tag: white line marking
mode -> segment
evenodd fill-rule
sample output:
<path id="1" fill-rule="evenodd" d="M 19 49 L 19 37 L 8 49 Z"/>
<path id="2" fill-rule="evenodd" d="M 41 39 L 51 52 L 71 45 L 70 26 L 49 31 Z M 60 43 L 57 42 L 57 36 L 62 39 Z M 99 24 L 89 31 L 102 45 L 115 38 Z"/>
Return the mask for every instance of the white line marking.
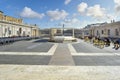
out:
<path id="1" fill-rule="evenodd" d="M 116 55 L 114 54 L 116 53 L 70 53 L 74 56 L 116 56 L 120 56 L 119 52 L 118 54 L 117 52 Z"/>
<path id="2" fill-rule="evenodd" d="M 73 44 L 68 44 L 68 49 L 69 49 L 71 53 L 78 53 L 76 51 L 72 45 Z"/>
<path id="3" fill-rule="evenodd" d="M 56 45 L 55 43 L 53 47 L 52 45 L 52 47 L 48 52 L 48 53 L 53 55 L 58 45 L 58 43 L 56 43 Z"/>
<path id="4" fill-rule="evenodd" d="M 53 55 L 51 53 L 39 52 L 0 52 L 0 55 Z"/>

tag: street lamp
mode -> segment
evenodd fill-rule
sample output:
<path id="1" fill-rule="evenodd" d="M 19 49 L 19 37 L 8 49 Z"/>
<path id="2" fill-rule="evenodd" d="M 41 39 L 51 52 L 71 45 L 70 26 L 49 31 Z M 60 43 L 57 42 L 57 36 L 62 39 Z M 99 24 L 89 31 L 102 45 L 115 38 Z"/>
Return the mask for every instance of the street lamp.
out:
<path id="1" fill-rule="evenodd" d="M 63 37 L 64 35 L 64 23 L 63 25 Z"/>

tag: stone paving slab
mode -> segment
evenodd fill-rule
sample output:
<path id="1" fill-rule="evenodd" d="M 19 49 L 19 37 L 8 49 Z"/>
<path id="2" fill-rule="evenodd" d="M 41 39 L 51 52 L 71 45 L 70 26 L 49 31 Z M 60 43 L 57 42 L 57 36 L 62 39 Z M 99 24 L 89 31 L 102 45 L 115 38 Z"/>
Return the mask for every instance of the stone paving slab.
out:
<path id="1" fill-rule="evenodd" d="M 0 51 L 3 52 L 47 52 L 51 49 L 54 44 L 48 43 L 41 43 L 37 44 L 32 45 L 34 44 L 32 44 L 28 46 L 28 45 L 23 46 L 19 47 L 18 47 L 12 46 L 14 47 L 9 46 L 8 48 L 1 50 Z"/>
<path id="2" fill-rule="evenodd" d="M 107 53 L 107 51 L 105 51 L 99 48 L 93 46 L 93 45 L 82 43 L 78 43 L 76 44 L 72 44 L 72 45 L 75 49 L 77 53 Z"/>
<path id="3" fill-rule="evenodd" d="M 29 52 L 47 52 L 51 49 L 54 44 L 48 43 L 40 43 L 42 44 L 37 46 L 37 47 L 30 49 L 26 49 L 25 53 L 26 51 Z"/>
<path id="4" fill-rule="evenodd" d="M 8 55 L 0 55 L 0 64 L 6 64 L 10 65 L 8 64 L 21 65 L 48 65 L 51 58 L 51 56 L 47 56 L 35 55 L 10 55 L 6 54 Z"/>
<path id="5" fill-rule="evenodd" d="M 49 65 L 66 65 L 66 66 L 70 65 L 74 65 L 74 62 L 72 58 L 72 55 L 71 55 L 67 45 L 65 44 L 59 44 L 53 56 L 50 61 Z"/>
<path id="6" fill-rule="evenodd" d="M 89 42 L 84 42 L 84 40 L 78 39 L 78 42 L 77 43 L 74 43 L 72 44 L 75 49 L 78 53 L 81 53 L 81 52 L 86 52 L 86 53 L 120 53 L 120 49 L 116 50 L 113 48 L 114 45 L 113 45 L 113 43 L 110 44 L 110 46 L 107 47 L 104 46 L 104 48 L 101 49 L 100 48 L 93 46 L 93 44 Z M 85 50 L 87 48 L 87 50 Z M 90 49 L 93 49 L 93 50 Z M 93 50 L 95 50 L 93 51 Z M 85 49 L 84 49 L 85 48 Z"/>
<path id="7" fill-rule="evenodd" d="M 23 66 L 25 65 L 19 66 L 21 65 L 0 65 L 0 79 L 3 80 L 120 80 L 120 66 L 96 66 L 98 67 L 94 66 L 81 66 L 77 67 L 73 66 L 44 66 L 32 65 L 34 66 L 29 65 Z"/>
<path id="8" fill-rule="evenodd" d="M 23 42 L 21 41 L 19 42 L 12 43 L 14 44 L 0 46 L 0 52 L 47 52 L 51 49 L 54 44 L 52 43 L 42 43 L 40 42 L 36 43 L 24 41 Z"/>
<path id="9" fill-rule="evenodd" d="M 48 52 L 0 52 L 0 55 L 43 55 L 41 56 L 46 55 L 53 55 L 58 45 L 59 44 L 54 44 L 49 50 Z"/>
<path id="10" fill-rule="evenodd" d="M 105 56 L 106 55 L 102 56 L 73 56 L 74 61 L 77 67 L 78 66 L 120 66 L 120 56 L 107 56 L 109 55 Z"/>

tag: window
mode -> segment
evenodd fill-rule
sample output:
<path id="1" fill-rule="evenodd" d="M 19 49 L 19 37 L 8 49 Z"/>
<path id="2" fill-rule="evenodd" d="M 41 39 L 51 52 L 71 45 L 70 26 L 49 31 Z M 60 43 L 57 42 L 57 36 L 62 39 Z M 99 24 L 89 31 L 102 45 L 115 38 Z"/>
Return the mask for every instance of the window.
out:
<path id="1" fill-rule="evenodd" d="M 102 29 L 101 34 L 104 34 L 104 31 Z"/>
<path id="2" fill-rule="evenodd" d="M 108 35 L 110 35 L 110 29 L 108 29 Z"/>
<path id="3" fill-rule="evenodd" d="M 118 29 L 115 29 L 115 35 L 118 36 L 119 34 L 119 33 Z"/>
<path id="4" fill-rule="evenodd" d="M 17 35 L 19 35 L 19 31 L 17 31 Z"/>
<path id="5" fill-rule="evenodd" d="M 19 28 L 19 32 L 21 35 L 22 31 L 22 28 Z"/>
<path id="6" fill-rule="evenodd" d="M 99 35 L 99 31 L 97 29 L 97 37 Z"/>
<path id="7" fill-rule="evenodd" d="M 11 35 L 11 30 L 8 31 L 9 35 Z"/>

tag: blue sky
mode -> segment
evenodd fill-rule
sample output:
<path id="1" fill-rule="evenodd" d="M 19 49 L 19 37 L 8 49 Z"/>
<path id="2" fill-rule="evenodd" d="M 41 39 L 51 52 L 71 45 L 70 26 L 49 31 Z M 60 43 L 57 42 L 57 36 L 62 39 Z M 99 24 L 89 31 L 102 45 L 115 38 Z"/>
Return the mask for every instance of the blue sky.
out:
<path id="1" fill-rule="evenodd" d="M 58 27 L 62 27 L 62 24 L 65 24 L 65 27 L 68 27 L 81 28 L 87 25 L 88 24 L 98 23 L 103 22 L 110 22 L 110 20 L 115 19 L 113 20 L 119 21 L 120 19 L 120 0 L 0 0 L 0 10 L 4 12 L 4 14 L 15 17 L 20 18 L 22 18 L 24 21 L 24 23 L 32 24 L 36 24 L 40 26 L 40 28 L 45 28 Z"/>

